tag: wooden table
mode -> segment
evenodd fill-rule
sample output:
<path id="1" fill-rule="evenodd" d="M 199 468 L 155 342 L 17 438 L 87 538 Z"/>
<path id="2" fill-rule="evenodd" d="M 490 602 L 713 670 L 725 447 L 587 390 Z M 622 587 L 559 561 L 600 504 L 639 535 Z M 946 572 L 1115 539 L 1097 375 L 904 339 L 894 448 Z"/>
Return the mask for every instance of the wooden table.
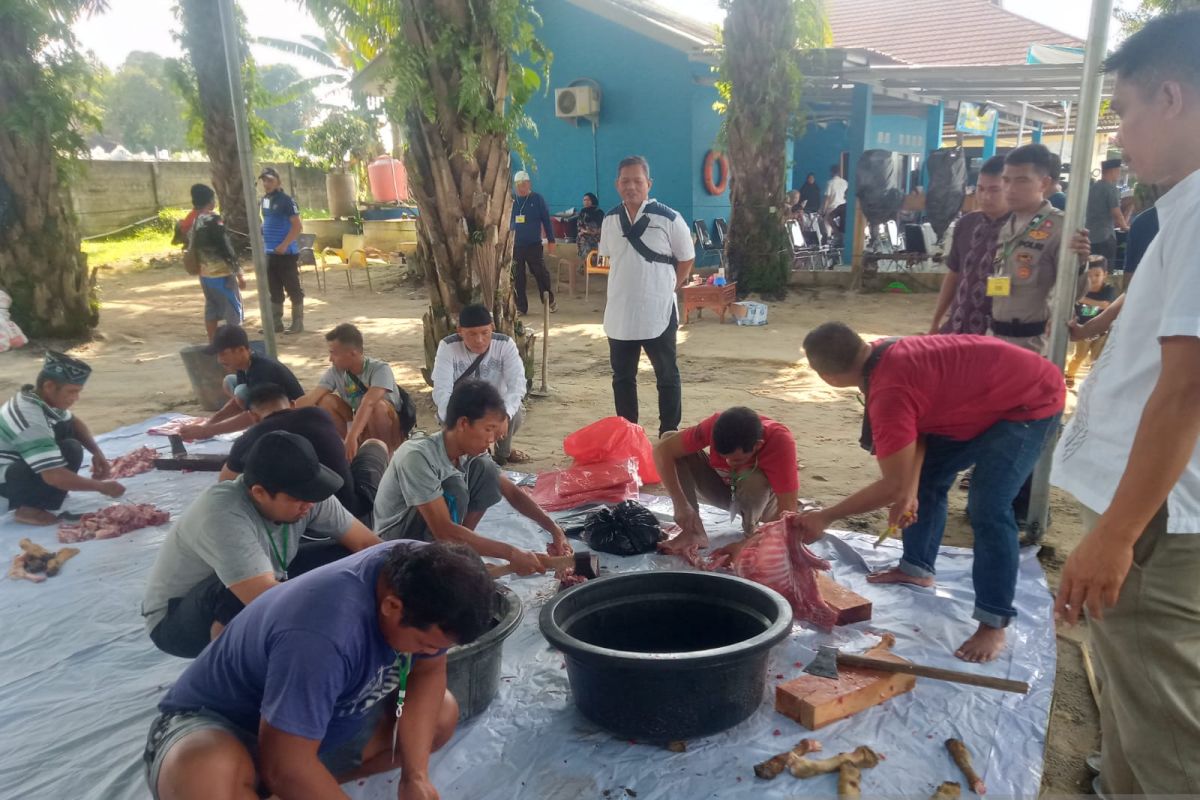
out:
<path id="1" fill-rule="evenodd" d="M 680 326 L 685 325 L 689 322 L 691 313 L 694 309 L 700 318 L 705 307 L 718 313 L 720 322 L 723 323 L 729 306 L 736 301 L 736 282 L 719 286 L 703 284 L 685 286 L 680 290 L 683 300 L 683 319 Z"/>

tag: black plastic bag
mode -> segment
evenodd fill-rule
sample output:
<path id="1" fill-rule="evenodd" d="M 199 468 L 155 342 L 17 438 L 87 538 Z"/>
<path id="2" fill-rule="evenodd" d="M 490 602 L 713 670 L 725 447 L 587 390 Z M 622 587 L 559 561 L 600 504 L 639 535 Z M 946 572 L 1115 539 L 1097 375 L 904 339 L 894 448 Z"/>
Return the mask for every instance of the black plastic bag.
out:
<path id="1" fill-rule="evenodd" d="M 869 224 L 876 225 L 895 219 L 903 203 L 904 194 L 900 186 L 897 164 L 898 159 L 892 151 L 877 149 L 864 151 L 858 162 L 856 173 L 856 197 Z"/>
<path id="2" fill-rule="evenodd" d="M 965 196 L 966 176 L 966 159 L 961 148 L 949 148 L 931 151 L 927 163 L 929 179 L 929 188 L 926 199 L 926 215 L 939 240 L 943 237 L 951 222 L 956 219 L 962 207 Z"/>
<path id="3" fill-rule="evenodd" d="M 589 514 L 582 527 L 582 536 L 593 550 L 624 556 L 631 556 L 655 551 L 658 543 L 665 538 L 658 519 L 645 507 L 635 501 L 627 500 L 617 504 L 613 509 L 604 508 Z"/>

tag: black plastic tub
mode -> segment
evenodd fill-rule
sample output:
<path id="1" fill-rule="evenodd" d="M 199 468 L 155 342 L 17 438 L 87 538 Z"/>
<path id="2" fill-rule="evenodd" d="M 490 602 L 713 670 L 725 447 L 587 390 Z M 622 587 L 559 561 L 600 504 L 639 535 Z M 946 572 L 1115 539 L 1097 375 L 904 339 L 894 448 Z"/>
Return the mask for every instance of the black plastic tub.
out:
<path id="1" fill-rule="evenodd" d="M 505 586 L 497 584 L 491 629 L 473 643 L 452 648 L 447 652 L 447 678 L 448 688 L 458 701 L 460 710 L 459 721 L 464 721 L 477 715 L 486 709 L 497 693 L 500 679 L 503 641 L 515 630 L 523 615 L 523 605 L 519 597 Z"/>
<path id="2" fill-rule="evenodd" d="M 792 610 L 782 595 L 762 585 L 729 575 L 694 571 L 663 571 L 624 574 L 587 582 L 554 597 L 541 611 L 539 627 L 550 644 L 565 654 L 570 685 L 578 709 L 589 720 L 623 738 L 663 743 L 709 735 L 736 725 L 752 714 L 763 701 L 769 650 L 791 632 Z"/>

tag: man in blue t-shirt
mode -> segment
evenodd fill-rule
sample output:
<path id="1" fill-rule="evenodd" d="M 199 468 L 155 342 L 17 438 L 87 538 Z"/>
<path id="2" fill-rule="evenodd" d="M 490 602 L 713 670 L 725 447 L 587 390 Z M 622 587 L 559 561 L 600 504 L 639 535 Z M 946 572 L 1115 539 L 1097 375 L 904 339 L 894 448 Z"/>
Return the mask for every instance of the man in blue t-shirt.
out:
<path id="1" fill-rule="evenodd" d="M 531 189 L 531 179 L 527 172 L 519 170 L 514 177 L 516 194 L 511 213 L 510 230 L 514 231 L 513 257 L 514 261 L 515 295 L 518 313 L 528 314 L 528 300 L 526 294 L 526 266 L 533 274 L 541 297 L 549 293 L 550 311 L 556 311 L 556 304 L 549 274 L 544 262 L 543 246 L 553 255 L 555 238 L 548 208 L 543 197 Z"/>
<path id="2" fill-rule="evenodd" d="M 242 796 L 339 797 L 339 781 L 400 767 L 399 798 L 437 797 L 429 776 L 429 755 L 449 741 L 458 720 L 458 703 L 446 688 L 446 650 L 477 639 L 489 626 L 495 585 L 478 557 L 462 546 L 401 541 L 378 545 L 271 589 L 255 600 L 192 662 L 158 704 L 160 713 L 151 726 L 143 758 L 148 784 L 155 800 Z M 397 695 L 404 713 L 397 716 Z"/>
<path id="3" fill-rule="evenodd" d="M 298 267 L 299 249 L 296 241 L 303 229 L 297 203 L 282 190 L 279 174 L 272 167 L 265 167 L 259 177 L 263 187 L 264 196 L 261 202 L 262 230 L 267 257 L 269 291 L 275 332 L 283 332 L 283 305 L 285 289 L 291 303 L 292 317 L 288 333 L 303 332 L 303 308 L 304 292 L 300 281 Z"/>

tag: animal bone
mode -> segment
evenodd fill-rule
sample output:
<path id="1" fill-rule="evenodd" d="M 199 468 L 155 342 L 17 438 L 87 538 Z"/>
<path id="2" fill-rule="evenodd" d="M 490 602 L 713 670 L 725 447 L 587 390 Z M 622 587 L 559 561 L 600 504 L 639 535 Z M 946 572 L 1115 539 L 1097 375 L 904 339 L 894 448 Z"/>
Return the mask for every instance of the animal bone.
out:
<path id="1" fill-rule="evenodd" d="M 932 796 L 930 800 L 958 800 L 961 796 L 961 788 L 959 783 L 955 782 L 943 782 L 938 788 Z"/>
<path id="2" fill-rule="evenodd" d="M 861 769 L 852 764 L 844 764 L 839 768 L 838 797 L 844 800 L 860 800 Z"/>
<path id="3" fill-rule="evenodd" d="M 782 771 L 788 767 L 790 760 L 803 758 L 807 753 L 821 751 L 821 745 L 818 741 L 806 738 L 801 740 L 792 750 L 779 754 L 755 766 L 754 771 L 758 778 L 769 780 L 778 776 Z"/>
<path id="4" fill-rule="evenodd" d="M 861 746 L 849 753 L 840 753 L 830 758 L 818 760 L 803 758 L 789 760 L 788 769 L 795 778 L 807 778 L 823 774 L 838 772 L 843 765 L 849 765 L 859 768 L 874 768 L 883 757 L 867 746 Z"/>
<path id="5" fill-rule="evenodd" d="M 952 738 L 946 740 L 945 745 L 956 764 L 962 772 L 971 790 L 981 796 L 986 794 L 986 784 L 974 770 L 970 754 L 962 740 Z"/>

